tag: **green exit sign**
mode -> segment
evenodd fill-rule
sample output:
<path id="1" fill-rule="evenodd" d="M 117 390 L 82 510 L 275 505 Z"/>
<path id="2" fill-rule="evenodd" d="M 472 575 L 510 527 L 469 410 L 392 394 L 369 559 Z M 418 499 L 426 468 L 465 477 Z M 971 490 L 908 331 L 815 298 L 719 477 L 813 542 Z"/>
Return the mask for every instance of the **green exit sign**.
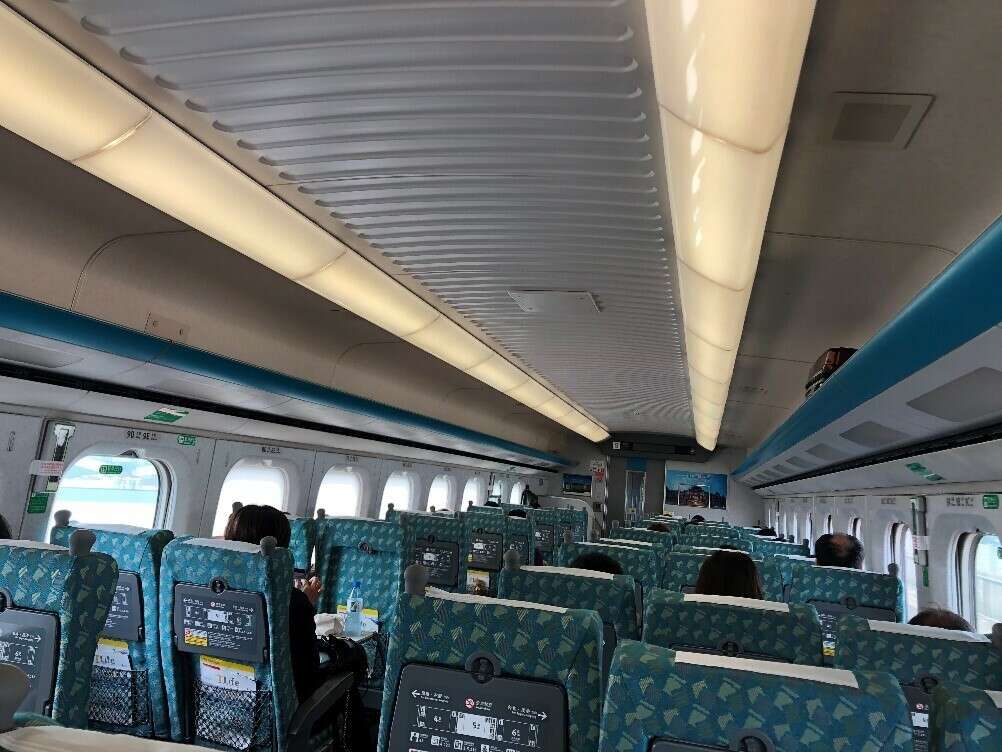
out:
<path id="1" fill-rule="evenodd" d="M 123 466 L 117 465 L 105 464 L 107 465 L 101 465 L 99 469 L 99 473 L 105 475 L 119 475 L 123 473 Z"/>
<path id="2" fill-rule="evenodd" d="M 187 435 L 177 435 L 177 444 L 185 446 L 195 446 L 197 443 L 197 439 L 195 436 Z"/>
<path id="3" fill-rule="evenodd" d="M 983 505 L 984 509 L 995 510 L 1000 509 L 999 494 L 983 494 Z"/>

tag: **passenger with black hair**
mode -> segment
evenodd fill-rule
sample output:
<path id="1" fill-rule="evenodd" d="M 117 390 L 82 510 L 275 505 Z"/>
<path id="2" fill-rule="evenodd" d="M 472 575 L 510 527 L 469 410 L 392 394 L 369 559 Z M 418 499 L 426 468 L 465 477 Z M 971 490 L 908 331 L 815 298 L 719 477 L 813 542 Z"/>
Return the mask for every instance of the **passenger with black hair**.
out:
<path id="1" fill-rule="evenodd" d="M 579 555 L 568 565 L 572 568 L 589 570 L 616 575 L 622 575 L 623 571 L 621 566 L 616 560 L 605 554 L 597 552 L 590 552 Z"/>
<path id="2" fill-rule="evenodd" d="M 695 588 L 696 594 L 763 599 L 763 593 L 756 565 L 749 555 L 743 552 L 728 550 L 718 550 L 704 561 L 700 570 Z"/>
<path id="3" fill-rule="evenodd" d="M 827 566 L 857 569 L 862 569 L 864 551 L 862 542 L 853 536 L 846 533 L 823 534 L 815 543 L 815 558 L 818 566 Z"/>
<path id="4" fill-rule="evenodd" d="M 911 625 L 931 627 L 960 631 L 973 632 L 974 628 L 968 621 L 961 616 L 947 609 L 931 607 L 921 611 L 908 622 Z"/>
<path id="5" fill-rule="evenodd" d="M 320 669 L 320 651 L 316 636 L 315 605 L 322 588 L 318 578 L 313 577 L 292 588 L 289 606 L 289 642 L 293 676 L 298 700 L 303 703 L 324 681 Z M 279 547 L 288 548 L 291 536 L 291 529 L 287 517 L 280 511 L 272 507 L 260 505 L 246 505 L 233 512 L 228 521 L 224 535 L 226 540 L 257 544 L 264 538 L 270 536 L 275 538 Z"/>
<path id="6" fill-rule="evenodd" d="M 701 515 L 697 514 L 690 518 L 689 521 L 690 524 L 697 524 L 705 522 L 705 518 Z"/>
<path id="7" fill-rule="evenodd" d="M 484 503 L 484 507 L 487 507 L 496 508 L 500 507 L 500 503 L 497 501 L 493 500 L 489 500 Z"/>
<path id="8" fill-rule="evenodd" d="M 648 525 L 648 530 L 651 531 L 665 533 L 669 533 L 670 529 L 668 525 L 664 523 L 658 522 L 653 522 Z"/>
<path id="9" fill-rule="evenodd" d="M 759 529 L 755 534 L 756 536 L 765 537 L 777 537 L 777 533 L 775 529 L 771 527 L 765 527 Z"/>
<path id="10" fill-rule="evenodd" d="M 12 539 L 13 535 L 10 527 L 3 515 L 0 515 L 0 539 Z"/>

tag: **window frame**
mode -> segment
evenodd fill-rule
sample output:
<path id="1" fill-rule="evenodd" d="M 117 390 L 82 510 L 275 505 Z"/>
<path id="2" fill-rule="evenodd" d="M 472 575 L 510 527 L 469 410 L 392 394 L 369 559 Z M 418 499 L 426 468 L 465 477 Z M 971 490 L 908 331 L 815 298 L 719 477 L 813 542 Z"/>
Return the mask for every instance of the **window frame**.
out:
<path id="1" fill-rule="evenodd" d="M 470 475 L 464 484 L 460 497 L 457 503 L 457 509 L 461 511 L 465 509 L 464 505 L 471 499 L 466 499 L 467 495 L 467 490 L 471 484 L 475 484 L 476 492 L 473 499 L 472 499 L 474 506 L 482 506 L 486 500 L 487 482 L 481 475 Z"/>
<path id="2" fill-rule="evenodd" d="M 356 501 L 354 514 L 350 517 L 359 518 L 363 515 L 367 481 L 364 472 L 360 469 L 350 465 L 341 465 L 335 464 L 330 466 L 325 470 L 318 486 L 316 495 L 314 499 L 313 509 L 316 510 L 323 508 L 327 516 L 340 516 L 338 515 L 332 515 L 330 510 L 326 506 L 322 506 L 320 500 L 320 494 L 323 488 L 324 483 L 332 472 L 346 472 L 358 480 L 358 497 Z"/>
<path id="3" fill-rule="evenodd" d="M 376 519 L 381 520 L 385 519 L 386 512 L 388 512 L 387 503 L 395 503 L 394 509 L 397 511 L 413 511 L 418 501 L 418 495 L 419 489 L 416 479 L 415 474 L 411 471 L 403 469 L 397 469 L 388 474 L 382 485 L 378 500 L 377 514 Z M 402 509 L 394 502 L 384 502 L 386 491 L 390 481 L 396 476 L 400 476 L 406 479 L 409 485 L 410 489 L 407 507 Z"/>
<path id="4" fill-rule="evenodd" d="M 977 606 L 975 582 L 976 578 L 976 560 L 977 550 L 981 542 L 987 537 L 998 537 L 1002 540 L 1002 534 L 991 531 L 978 530 L 962 533 L 958 538 L 955 557 L 956 569 L 955 578 L 958 598 L 957 611 L 977 629 Z"/>
<path id="5" fill-rule="evenodd" d="M 509 490 L 508 501 L 511 504 L 521 504 L 521 498 L 528 486 L 526 482 L 522 480 L 515 480 Z M 518 496 L 518 501 L 514 500 L 515 490 L 521 486 Z"/>
<path id="6" fill-rule="evenodd" d="M 425 508 L 430 509 L 432 502 L 431 495 L 436 483 L 440 479 L 444 479 L 448 487 L 446 503 L 443 507 L 436 506 L 436 511 L 443 510 L 454 511 L 455 503 L 455 491 L 457 484 L 453 475 L 449 473 L 441 473 L 434 476 L 428 487 L 428 492 L 425 499 Z"/>
<path id="7" fill-rule="evenodd" d="M 243 456 L 238 459 L 228 468 L 220 486 L 216 502 L 216 506 L 211 518 L 211 526 L 209 530 L 209 535 L 215 537 L 223 535 L 222 531 L 216 533 L 216 521 L 220 516 L 219 511 L 222 507 L 224 490 L 232 475 L 241 465 L 253 467 L 262 467 L 278 471 L 284 479 L 283 498 L 283 504 L 279 507 L 274 507 L 285 514 L 289 513 L 293 480 L 288 467 L 281 461 L 268 460 L 255 457 Z M 227 518 L 232 511 L 227 511 Z"/>

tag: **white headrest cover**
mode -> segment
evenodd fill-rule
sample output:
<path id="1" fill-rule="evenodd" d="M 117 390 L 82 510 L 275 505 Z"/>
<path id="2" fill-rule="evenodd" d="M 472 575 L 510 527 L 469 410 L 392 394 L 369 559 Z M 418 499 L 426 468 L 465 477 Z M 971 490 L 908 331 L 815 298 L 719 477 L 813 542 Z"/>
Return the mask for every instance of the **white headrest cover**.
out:
<path id="1" fill-rule="evenodd" d="M 852 672 L 844 670 L 739 658 L 697 653 L 677 652 L 675 658 L 676 664 L 689 664 L 729 670 L 744 671 L 826 683 L 858 689 L 858 682 Z"/>
<path id="2" fill-rule="evenodd" d="M 425 596 L 442 600 L 465 603 L 492 605 L 500 605 L 565 614 L 569 609 L 537 603 L 493 598 L 469 594 L 454 593 L 433 588 L 426 588 Z"/>
<path id="3" fill-rule="evenodd" d="M 622 541 L 617 541 L 616 543 L 604 542 L 579 542 L 577 545 L 609 548 L 608 547 L 631 549 L 636 550 L 633 546 L 628 545 Z"/>
<path id="4" fill-rule="evenodd" d="M 139 738 L 131 736 L 52 726 L 41 726 L 37 727 L 24 727 L 0 734 L 0 748 L 12 752 L 198 752 L 202 750 L 209 751 L 205 747 Z"/>
<path id="5" fill-rule="evenodd" d="M 96 525 L 88 524 L 76 526 L 81 528 L 93 531 L 112 532 L 133 535 L 137 535 L 147 532 L 151 529 L 137 526 L 121 524 L 98 524 Z"/>
<path id="6" fill-rule="evenodd" d="M 868 626 L 871 631 L 877 632 L 907 635 L 962 642 L 985 643 L 992 643 L 989 638 L 979 633 L 933 627 L 878 621 L 868 620 Z"/>
<path id="7" fill-rule="evenodd" d="M 684 594 L 684 602 L 691 602 L 706 603 L 727 606 L 732 606 L 785 613 L 789 613 L 789 607 L 787 603 L 776 602 L 750 598 L 725 596 L 693 594 Z"/>
<path id="8" fill-rule="evenodd" d="M 525 571 L 557 574 L 607 580 L 613 580 L 615 575 L 609 573 L 577 568 L 550 566 L 524 566 L 520 568 Z"/>
<path id="9" fill-rule="evenodd" d="M 1002 709 L 1002 691 L 986 691 L 986 693 L 998 709 Z"/>
<path id="10" fill-rule="evenodd" d="M 732 549 L 724 549 L 717 547 L 693 546 L 686 546 L 686 548 L 693 549 L 697 551 L 713 551 L 734 550 Z M 677 552 L 680 553 L 686 553 L 688 552 L 682 551 Z M 744 553 L 745 552 L 737 551 L 740 553 Z"/>
<path id="11" fill-rule="evenodd" d="M 813 564 L 817 561 L 814 557 L 797 555 L 787 554 L 778 554 L 777 557 L 794 561 L 799 561 L 808 562 Z"/>
<path id="12" fill-rule="evenodd" d="M 254 544 L 238 541 L 232 541 L 223 539 L 203 538 L 193 538 L 183 542 L 187 545 L 230 550 L 256 554 L 261 553 L 261 548 L 259 544 Z"/>
<path id="13" fill-rule="evenodd" d="M 0 539 L 0 545 L 12 547 L 30 549 L 47 550 L 63 552 L 67 552 L 68 548 L 58 545 L 31 540 L 7 539 Z"/>
<path id="14" fill-rule="evenodd" d="M 654 546 L 652 542 L 629 539 L 600 538 L 597 542 L 604 544 L 623 546 Z"/>

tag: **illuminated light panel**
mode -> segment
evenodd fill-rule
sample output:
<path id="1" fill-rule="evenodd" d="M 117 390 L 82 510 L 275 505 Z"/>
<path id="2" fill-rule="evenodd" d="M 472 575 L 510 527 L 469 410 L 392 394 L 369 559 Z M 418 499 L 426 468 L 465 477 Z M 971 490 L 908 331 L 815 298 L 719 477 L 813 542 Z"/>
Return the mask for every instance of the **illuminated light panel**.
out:
<path id="1" fill-rule="evenodd" d="M 434 322 L 405 338 L 409 342 L 465 371 L 485 362 L 494 355 L 493 351 L 464 329 L 443 316 L 439 316 Z"/>

